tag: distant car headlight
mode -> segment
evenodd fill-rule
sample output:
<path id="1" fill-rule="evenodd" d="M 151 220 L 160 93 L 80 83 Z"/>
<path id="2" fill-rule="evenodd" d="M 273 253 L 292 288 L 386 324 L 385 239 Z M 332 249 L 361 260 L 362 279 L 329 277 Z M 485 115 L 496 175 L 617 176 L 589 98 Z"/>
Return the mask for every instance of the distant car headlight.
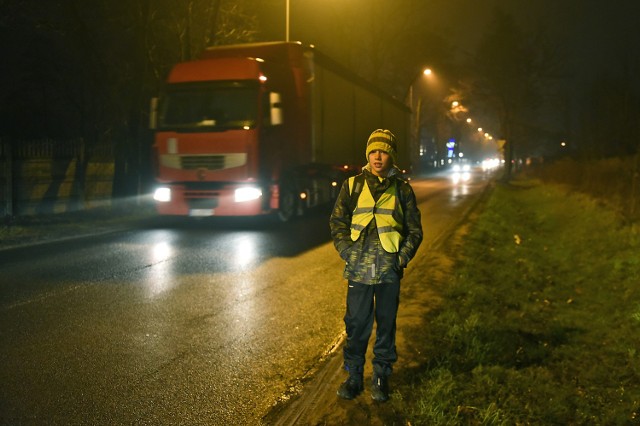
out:
<path id="1" fill-rule="evenodd" d="M 258 188 L 254 187 L 243 187 L 235 190 L 235 202 L 244 202 L 254 200 L 260 198 L 262 195 L 262 190 Z"/>
<path id="2" fill-rule="evenodd" d="M 171 189 L 168 187 L 158 187 L 154 192 L 153 198 L 155 201 L 162 202 L 170 202 L 171 200 Z"/>
<path id="3" fill-rule="evenodd" d="M 457 184 L 461 182 L 467 182 L 471 180 L 471 166 L 468 164 L 459 165 L 461 164 L 456 164 L 452 166 L 452 172 L 450 176 L 454 184 Z"/>

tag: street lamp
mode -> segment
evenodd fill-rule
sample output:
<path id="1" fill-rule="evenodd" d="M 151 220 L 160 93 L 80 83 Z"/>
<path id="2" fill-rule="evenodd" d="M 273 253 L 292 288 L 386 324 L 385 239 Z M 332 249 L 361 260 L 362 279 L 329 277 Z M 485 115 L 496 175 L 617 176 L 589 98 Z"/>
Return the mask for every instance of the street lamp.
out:
<path id="1" fill-rule="evenodd" d="M 417 103 L 414 108 L 414 85 L 420 76 L 431 78 L 433 71 L 429 68 L 424 68 L 412 79 L 405 97 L 405 101 L 407 105 L 412 111 L 410 122 L 410 141 L 411 151 L 419 153 L 418 157 L 421 157 L 424 151 L 420 145 L 420 122 L 422 111 L 422 96 L 417 96 Z"/>
<path id="2" fill-rule="evenodd" d="M 408 89 L 408 91 L 405 97 L 405 101 L 410 108 L 413 108 L 414 98 L 414 85 L 419 76 L 422 75 L 426 77 L 430 77 L 434 72 L 429 68 L 425 68 L 412 79 Z"/>

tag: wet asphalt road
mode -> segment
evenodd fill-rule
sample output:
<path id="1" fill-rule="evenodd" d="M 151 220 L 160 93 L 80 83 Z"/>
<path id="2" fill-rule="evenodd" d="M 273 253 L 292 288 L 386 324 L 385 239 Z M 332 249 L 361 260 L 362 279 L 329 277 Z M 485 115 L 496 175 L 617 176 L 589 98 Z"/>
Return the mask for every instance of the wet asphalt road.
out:
<path id="1" fill-rule="evenodd" d="M 3 251 L 0 256 L 0 424 L 140 424 L 258 425 L 271 406 L 293 389 L 342 335 L 345 289 L 341 274 L 343 265 L 329 239 L 327 213 L 316 214 L 285 226 L 244 221 L 209 220 L 171 223 L 89 238 Z M 412 182 L 423 208 L 426 246 L 483 187 L 482 182 L 453 186 L 446 178 Z"/>

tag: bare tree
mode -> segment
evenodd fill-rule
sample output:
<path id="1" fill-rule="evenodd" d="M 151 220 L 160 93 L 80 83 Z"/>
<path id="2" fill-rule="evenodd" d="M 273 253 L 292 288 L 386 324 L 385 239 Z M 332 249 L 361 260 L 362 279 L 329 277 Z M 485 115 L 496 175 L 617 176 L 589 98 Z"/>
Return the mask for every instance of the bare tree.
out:
<path id="1" fill-rule="evenodd" d="M 542 127 L 538 118 L 543 106 L 550 109 L 554 103 L 548 101 L 557 95 L 559 72 L 562 64 L 559 58 L 557 49 L 547 42 L 544 31 L 532 32 L 525 32 L 516 23 L 511 15 L 496 10 L 488 32 L 481 38 L 477 52 L 468 68 L 470 72 L 461 86 L 466 104 L 492 111 L 495 115 L 499 124 L 498 137 L 506 140 L 505 153 L 505 179 L 510 178 L 519 146 L 521 156 L 525 154 L 525 141 L 534 134 L 547 133 L 551 131 Z"/>
<path id="2" fill-rule="evenodd" d="M 77 203 L 82 200 L 86 167 L 95 147 L 103 143 L 113 144 L 115 157 L 114 196 L 130 195 L 139 191 L 147 163 L 151 135 L 147 129 L 148 99 L 157 94 L 170 67 L 177 62 L 195 58 L 207 45 L 251 41 L 257 24 L 251 8 L 257 0 L 192 0 L 177 2 L 170 0 L 65 0 L 43 3 L 36 0 L 0 1 L 0 42 L 5 58 L 1 65 L 4 78 L 0 85 L 0 110 L 9 120 L 3 121 L 0 130 L 3 136 L 28 137 L 45 137 L 83 141 L 78 153 L 74 190 Z"/>

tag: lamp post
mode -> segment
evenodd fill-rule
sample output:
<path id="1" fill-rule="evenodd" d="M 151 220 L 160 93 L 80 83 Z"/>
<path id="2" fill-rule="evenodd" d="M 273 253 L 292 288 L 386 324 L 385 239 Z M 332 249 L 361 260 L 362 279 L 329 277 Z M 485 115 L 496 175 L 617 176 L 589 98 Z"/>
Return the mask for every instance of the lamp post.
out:
<path id="1" fill-rule="evenodd" d="M 286 28 L 285 33 L 285 41 L 288 42 L 290 41 L 290 0 L 286 0 L 286 13 L 285 24 Z"/>

